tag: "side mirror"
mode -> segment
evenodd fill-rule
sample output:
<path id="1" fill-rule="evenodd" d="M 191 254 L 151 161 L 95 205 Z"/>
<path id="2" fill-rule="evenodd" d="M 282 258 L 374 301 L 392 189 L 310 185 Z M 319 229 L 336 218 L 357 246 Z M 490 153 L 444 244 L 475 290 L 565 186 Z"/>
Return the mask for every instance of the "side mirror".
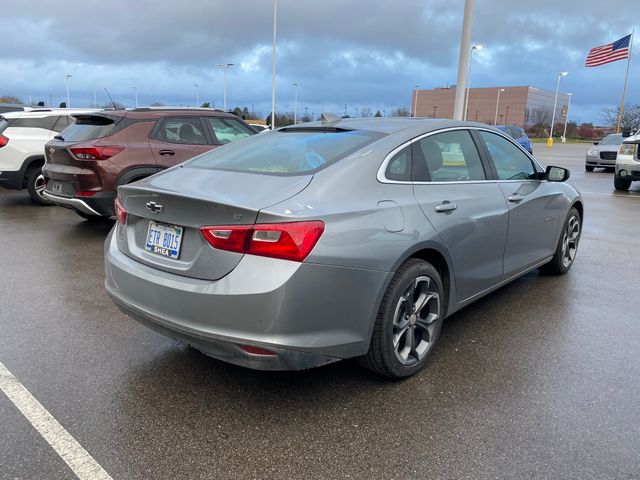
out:
<path id="1" fill-rule="evenodd" d="M 570 171 L 566 168 L 554 166 L 547 166 L 546 171 L 546 179 L 551 182 L 563 182 L 570 178 Z"/>
<path id="2" fill-rule="evenodd" d="M 599 142 L 595 141 L 594 143 L 593 141 L 593 145 L 599 145 Z"/>

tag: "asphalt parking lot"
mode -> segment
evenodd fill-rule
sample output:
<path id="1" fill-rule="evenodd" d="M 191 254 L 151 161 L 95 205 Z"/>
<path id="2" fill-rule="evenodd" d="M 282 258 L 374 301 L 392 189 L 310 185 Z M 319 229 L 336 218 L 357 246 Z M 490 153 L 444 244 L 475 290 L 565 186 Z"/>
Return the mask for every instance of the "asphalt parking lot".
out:
<path id="1" fill-rule="evenodd" d="M 534 146 L 542 163 L 566 166 L 585 199 L 584 229 L 576 262 L 568 276 L 550 277 L 532 273 L 460 311 L 445 322 L 440 343 L 427 369 L 404 382 L 389 382 L 347 361 L 303 372 L 257 372 L 219 362 L 162 337 L 122 315 L 105 295 L 102 246 L 111 224 L 95 225 L 62 208 L 33 206 L 25 192 L 0 191 L 0 239 L 2 243 L 0 287 L 0 365 L 4 365 L 113 479 L 324 478 L 507 478 L 620 479 L 640 478 L 640 315 L 637 302 L 638 258 L 640 251 L 640 184 L 634 184 L 630 193 L 614 193 L 612 172 L 584 172 L 584 155 L 589 145 Z M 77 477 L 6 396 L 0 393 L 0 479 L 72 479 Z"/>

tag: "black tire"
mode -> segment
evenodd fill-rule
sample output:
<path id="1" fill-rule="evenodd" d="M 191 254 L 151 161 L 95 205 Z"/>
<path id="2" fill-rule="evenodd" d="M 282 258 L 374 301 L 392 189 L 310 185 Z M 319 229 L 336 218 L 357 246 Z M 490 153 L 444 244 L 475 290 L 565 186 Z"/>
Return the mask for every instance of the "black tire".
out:
<path id="1" fill-rule="evenodd" d="M 37 167 L 30 170 L 27 176 L 27 190 L 33 202 L 39 205 L 47 206 L 53 204 L 42 195 L 45 183 L 42 173 L 42 167 Z"/>
<path id="2" fill-rule="evenodd" d="M 582 219 L 577 209 L 573 206 L 567 214 L 553 258 L 539 269 L 544 273 L 554 275 L 561 275 L 567 273 L 570 269 L 574 262 L 577 251 L 582 230 Z M 577 230 L 575 238 L 573 235 L 575 222 L 577 219 Z"/>
<path id="3" fill-rule="evenodd" d="M 588 172 L 593 172 L 595 168 L 594 166 L 589 165 L 585 165 L 585 170 Z"/>
<path id="4" fill-rule="evenodd" d="M 621 178 L 615 175 L 614 180 L 614 186 L 616 190 L 621 191 L 628 191 L 631 185 L 631 180 Z"/>
<path id="5" fill-rule="evenodd" d="M 76 214 L 83 218 L 91 223 L 104 223 L 110 220 L 110 217 L 106 216 L 100 216 L 87 214 L 83 212 L 76 210 L 74 210 Z"/>
<path id="6" fill-rule="evenodd" d="M 428 262 L 418 259 L 410 259 L 399 268 L 387 288 L 378 310 L 368 353 L 358 359 L 363 366 L 379 374 L 396 379 L 406 378 L 413 375 L 423 368 L 431 354 L 438 340 L 446 308 L 446 297 L 439 272 Z M 417 313 L 413 308 L 422 299 L 426 299 Z M 414 312 L 411 316 L 407 315 L 410 310 Z"/>

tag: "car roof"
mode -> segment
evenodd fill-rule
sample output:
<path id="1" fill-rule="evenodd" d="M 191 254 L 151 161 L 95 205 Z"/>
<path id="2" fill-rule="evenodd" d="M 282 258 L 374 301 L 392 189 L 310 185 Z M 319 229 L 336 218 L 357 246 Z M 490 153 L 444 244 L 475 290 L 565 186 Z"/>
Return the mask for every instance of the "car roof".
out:
<path id="1" fill-rule="evenodd" d="M 112 110 L 104 110 L 96 113 L 105 114 L 109 116 L 116 116 L 125 117 L 138 120 L 145 119 L 154 119 L 170 116 L 191 116 L 202 115 L 209 116 L 226 117 L 240 119 L 232 113 L 227 113 L 219 109 L 186 107 L 141 107 L 139 108 Z"/>
<path id="2" fill-rule="evenodd" d="M 96 109 L 70 109 L 62 108 L 60 109 L 45 109 L 33 111 L 16 111 L 1 113 L 2 117 L 9 119 L 22 118 L 44 118 L 48 116 L 59 116 L 62 114 L 74 115 L 75 114 L 82 114 L 98 112 L 102 110 Z"/>
<path id="3" fill-rule="evenodd" d="M 424 132 L 456 127 L 480 127 L 493 129 L 494 127 L 483 123 L 464 121 L 458 121 L 446 119 L 438 119 L 419 117 L 371 117 L 367 118 L 346 118 L 333 121 L 318 121 L 295 125 L 281 128 L 340 128 L 354 130 L 365 130 L 387 134 L 391 134 L 401 131 L 409 132 L 414 131 L 418 135 Z"/>

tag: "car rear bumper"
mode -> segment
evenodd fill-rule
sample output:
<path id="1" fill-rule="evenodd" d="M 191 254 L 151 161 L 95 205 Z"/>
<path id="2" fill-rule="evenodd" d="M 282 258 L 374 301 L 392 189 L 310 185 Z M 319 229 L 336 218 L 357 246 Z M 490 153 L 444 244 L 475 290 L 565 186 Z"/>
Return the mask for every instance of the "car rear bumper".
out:
<path id="1" fill-rule="evenodd" d="M 45 189 L 42 195 L 55 204 L 62 207 L 74 209 L 88 215 L 108 217 L 114 215 L 114 194 L 109 192 L 99 193 L 92 197 L 67 196 L 56 194 Z"/>
<path id="2" fill-rule="evenodd" d="M 165 335 L 185 342 L 215 358 L 250 368 L 268 370 L 296 370 L 314 367 L 341 359 L 362 355 L 367 352 L 380 296 L 392 273 L 386 272 L 293 262 L 249 255 L 245 256 L 231 273 L 216 281 L 194 279 L 157 270 L 131 259 L 118 250 L 114 236 L 118 234 L 116 226 L 106 241 L 105 250 L 106 288 L 113 301 L 129 316 Z M 254 346 L 270 350 L 275 355 L 255 355 L 242 350 L 241 345 Z"/>

